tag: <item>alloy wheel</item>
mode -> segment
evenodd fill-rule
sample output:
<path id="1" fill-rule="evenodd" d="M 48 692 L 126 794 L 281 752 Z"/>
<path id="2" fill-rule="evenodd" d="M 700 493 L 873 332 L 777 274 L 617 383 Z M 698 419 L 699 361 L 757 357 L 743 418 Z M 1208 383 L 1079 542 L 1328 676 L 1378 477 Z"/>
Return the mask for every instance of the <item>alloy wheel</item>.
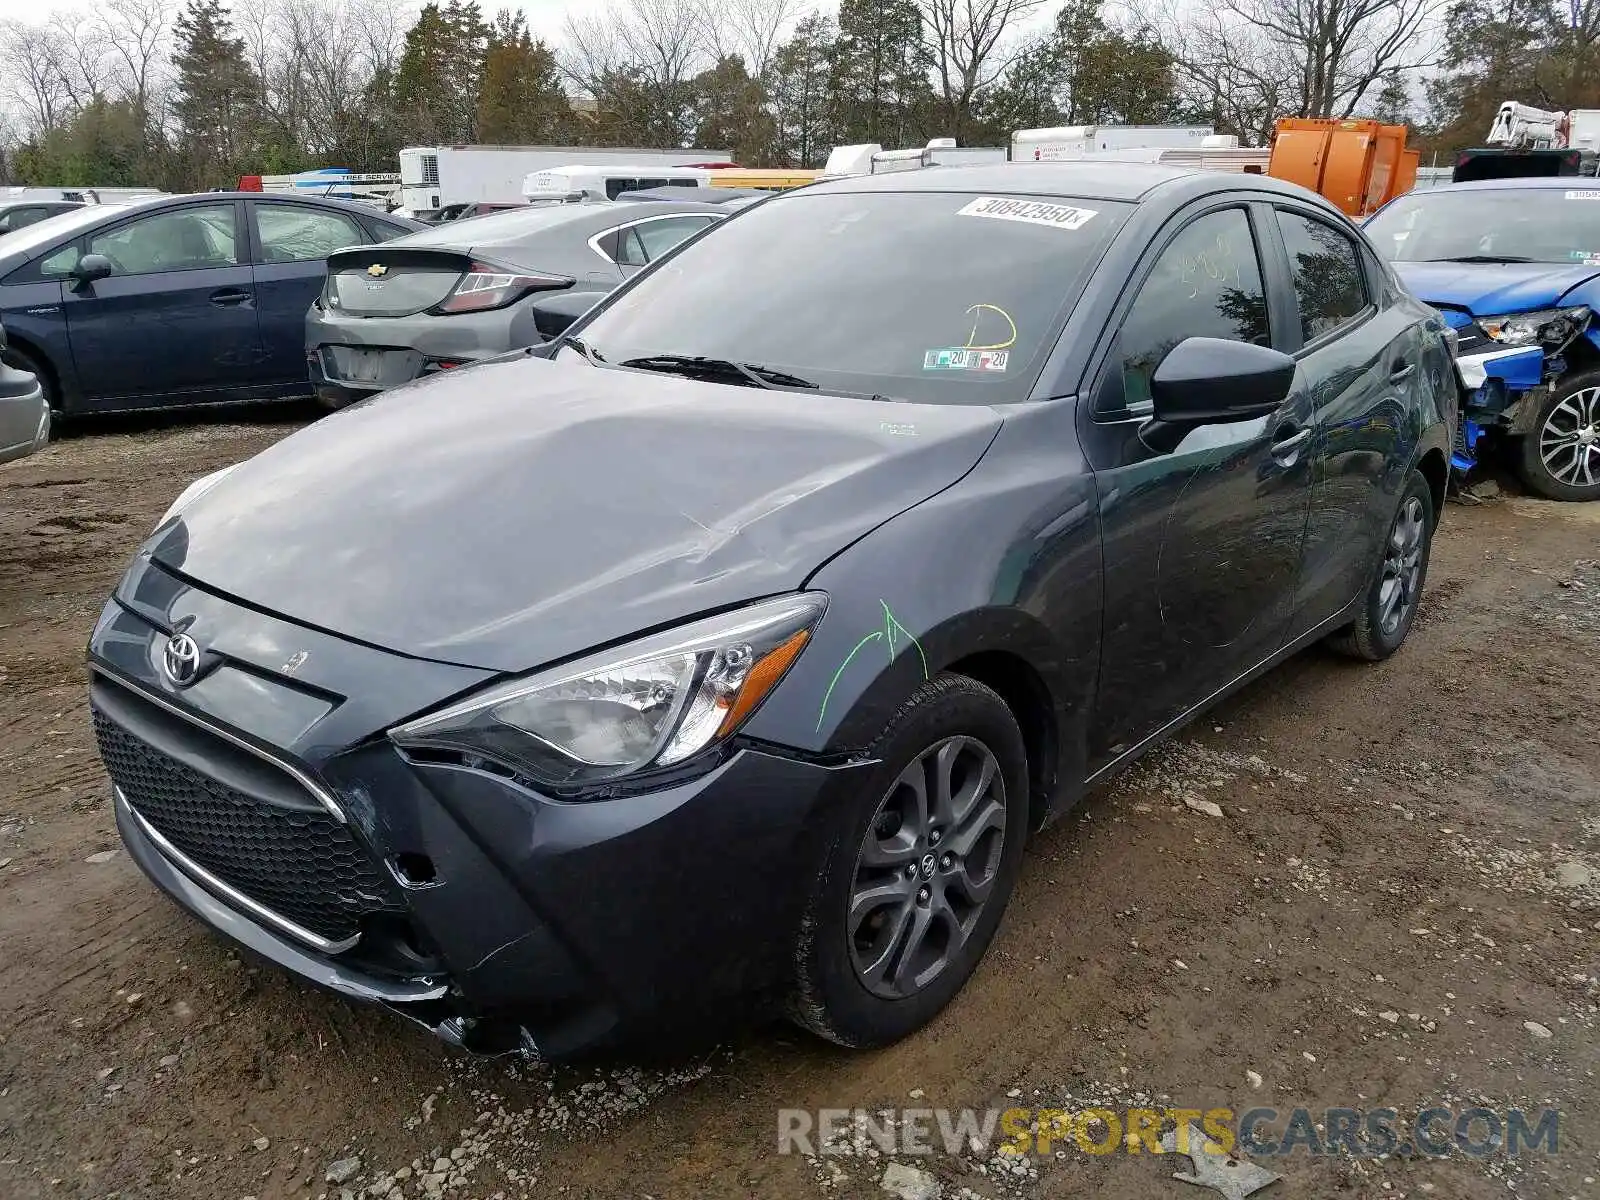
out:
<path id="1" fill-rule="evenodd" d="M 890 999 L 906 998 L 923 990 L 960 954 L 994 891 L 1006 837 L 1005 782 L 995 753 L 972 737 L 949 737 L 924 750 L 900 773 L 877 808 L 858 853 L 852 881 L 847 922 L 851 959 L 860 982 L 873 994 Z"/>
<path id="2" fill-rule="evenodd" d="M 1539 432 L 1539 454 L 1545 469 L 1556 481 L 1572 486 L 1585 487 L 1600 483 L 1600 388 L 1587 388 L 1572 393 L 1553 408 Z"/>
<path id="3" fill-rule="evenodd" d="M 1417 601 L 1421 574 L 1426 518 L 1421 499 L 1410 494 L 1402 504 L 1386 547 L 1378 593 L 1378 609 L 1379 625 L 1385 636 L 1392 636 L 1406 618 Z"/>

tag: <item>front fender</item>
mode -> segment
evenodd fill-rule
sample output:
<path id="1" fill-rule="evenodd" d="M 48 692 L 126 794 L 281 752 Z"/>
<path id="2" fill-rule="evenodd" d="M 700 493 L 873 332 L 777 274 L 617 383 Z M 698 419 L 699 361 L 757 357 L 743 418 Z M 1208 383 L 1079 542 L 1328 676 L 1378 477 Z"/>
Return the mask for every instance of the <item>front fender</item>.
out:
<path id="1" fill-rule="evenodd" d="M 1056 753 L 1050 762 L 1031 764 L 1036 790 L 1064 804 L 1075 798 L 1085 772 L 1088 712 L 1098 672 L 1102 598 L 1100 543 L 1093 479 L 1082 459 L 1073 427 L 1074 401 L 1063 400 L 1012 408 L 989 451 L 964 479 L 878 528 L 819 569 L 805 585 L 829 593 L 829 609 L 800 660 L 747 727 L 748 735 L 820 754 L 849 756 L 871 745 L 906 698 L 926 679 L 976 655 L 1004 655 L 1038 680 Z"/>

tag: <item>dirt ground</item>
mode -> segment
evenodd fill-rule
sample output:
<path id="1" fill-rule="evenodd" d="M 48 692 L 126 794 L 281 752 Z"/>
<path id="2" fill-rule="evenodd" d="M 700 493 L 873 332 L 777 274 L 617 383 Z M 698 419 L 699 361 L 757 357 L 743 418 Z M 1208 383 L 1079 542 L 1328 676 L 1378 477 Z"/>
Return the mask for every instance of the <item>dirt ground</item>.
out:
<path id="1" fill-rule="evenodd" d="M 1593 687 L 1600 662 L 1600 506 L 1561 506 L 1512 497 L 1447 509 L 1420 624 L 1398 657 L 1374 669 L 1309 652 L 1273 673 L 1036 840 L 999 939 L 971 986 L 929 1031 L 883 1053 L 845 1055 L 780 1026 L 750 1032 L 696 1061 L 561 1068 L 464 1058 L 384 1013 L 357 1009 L 237 957 L 148 885 L 118 845 L 86 714 L 82 649 L 95 615 L 136 544 L 187 480 L 264 447 L 296 427 L 297 414 L 275 422 L 102 429 L 0 469 L 0 1196 L 235 1199 L 292 1197 L 880 1197 L 888 1156 L 868 1144 L 839 1155 L 778 1154 L 780 1108 L 1170 1106 L 1195 1108 L 1558 1107 L 1562 1120 L 1555 1154 L 1259 1160 L 1285 1176 L 1264 1197 L 1599 1197 L 1600 748 Z M 1058 1153 L 1022 1160 L 961 1150 L 901 1159 L 954 1196 L 1201 1200 L 1218 1194 L 1170 1178 L 1181 1162 L 1144 1153 L 1090 1155 L 1070 1143 Z M 1220 818 L 1182 804 L 1185 796 L 1219 804 Z"/>

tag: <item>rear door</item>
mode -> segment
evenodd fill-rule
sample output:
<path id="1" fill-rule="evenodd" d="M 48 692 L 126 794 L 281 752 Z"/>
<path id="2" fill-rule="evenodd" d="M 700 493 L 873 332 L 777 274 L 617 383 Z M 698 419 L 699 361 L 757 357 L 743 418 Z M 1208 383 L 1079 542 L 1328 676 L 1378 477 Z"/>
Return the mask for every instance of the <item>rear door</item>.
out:
<path id="1" fill-rule="evenodd" d="M 1294 319 L 1287 333 L 1296 345 L 1296 387 L 1314 412 L 1316 433 L 1308 453 L 1313 499 L 1306 537 L 1305 569 L 1299 590 L 1293 633 L 1306 632 L 1336 615 L 1365 587 L 1387 529 L 1395 492 L 1410 461 L 1404 447 L 1414 434 L 1403 427 L 1413 389 L 1423 385 L 1422 330 L 1408 307 L 1391 304 L 1376 267 L 1350 230 L 1325 212 L 1290 202 L 1274 205 L 1266 224 L 1277 232 L 1293 287 Z"/>
<path id="2" fill-rule="evenodd" d="M 261 379 L 273 387 L 307 391 L 304 348 L 307 310 L 324 286 L 327 257 L 339 249 L 371 243 L 370 233 L 354 216 L 331 208 L 273 200 L 253 200 L 249 203 L 254 264 L 253 272 L 262 354 Z"/>
<path id="3" fill-rule="evenodd" d="M 259 346 L 252 273 L 244 251 L 247 242 L 241 202 L 231 200 L 197 201 L 146 212 L 89 234 L 67 252 L 104 255 L 112 264 L 112 276 L 89 283 L 65 282 L 63 298 L 71 348 L 80 386 L 91 407 L 109 408 L 202 403 L 251 398 L 258 381 Z"/>
<path id="4" fill-rule="evenodd" d="M 625 276 L 632 275 L 717 219 L 709 214 L 680 214 L 648 218 L 611 232 L 604 243 Z"/>
<path id="5" fill-rule="evenodd" d="M 19 206 L 7 209 L 0 213 L 0 235 L 19 229 L 43 219 L 52 211 L 42 204 Z"/>

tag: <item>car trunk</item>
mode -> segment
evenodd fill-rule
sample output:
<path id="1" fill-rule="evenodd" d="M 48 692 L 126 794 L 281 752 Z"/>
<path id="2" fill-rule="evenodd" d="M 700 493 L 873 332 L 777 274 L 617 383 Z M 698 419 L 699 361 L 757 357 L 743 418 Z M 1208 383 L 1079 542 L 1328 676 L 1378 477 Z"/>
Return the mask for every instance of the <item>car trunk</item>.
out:
<path id="1" fill-rule="evenodd" d="M 474 262 L 469 252 L 446 249 L 389 247 L 379 246 L 339 251 L 329 257 L 324 303 L 329 310 L 349 316 L 378 318 L 410 316 L 432 308 L 445 300 Z"/>

